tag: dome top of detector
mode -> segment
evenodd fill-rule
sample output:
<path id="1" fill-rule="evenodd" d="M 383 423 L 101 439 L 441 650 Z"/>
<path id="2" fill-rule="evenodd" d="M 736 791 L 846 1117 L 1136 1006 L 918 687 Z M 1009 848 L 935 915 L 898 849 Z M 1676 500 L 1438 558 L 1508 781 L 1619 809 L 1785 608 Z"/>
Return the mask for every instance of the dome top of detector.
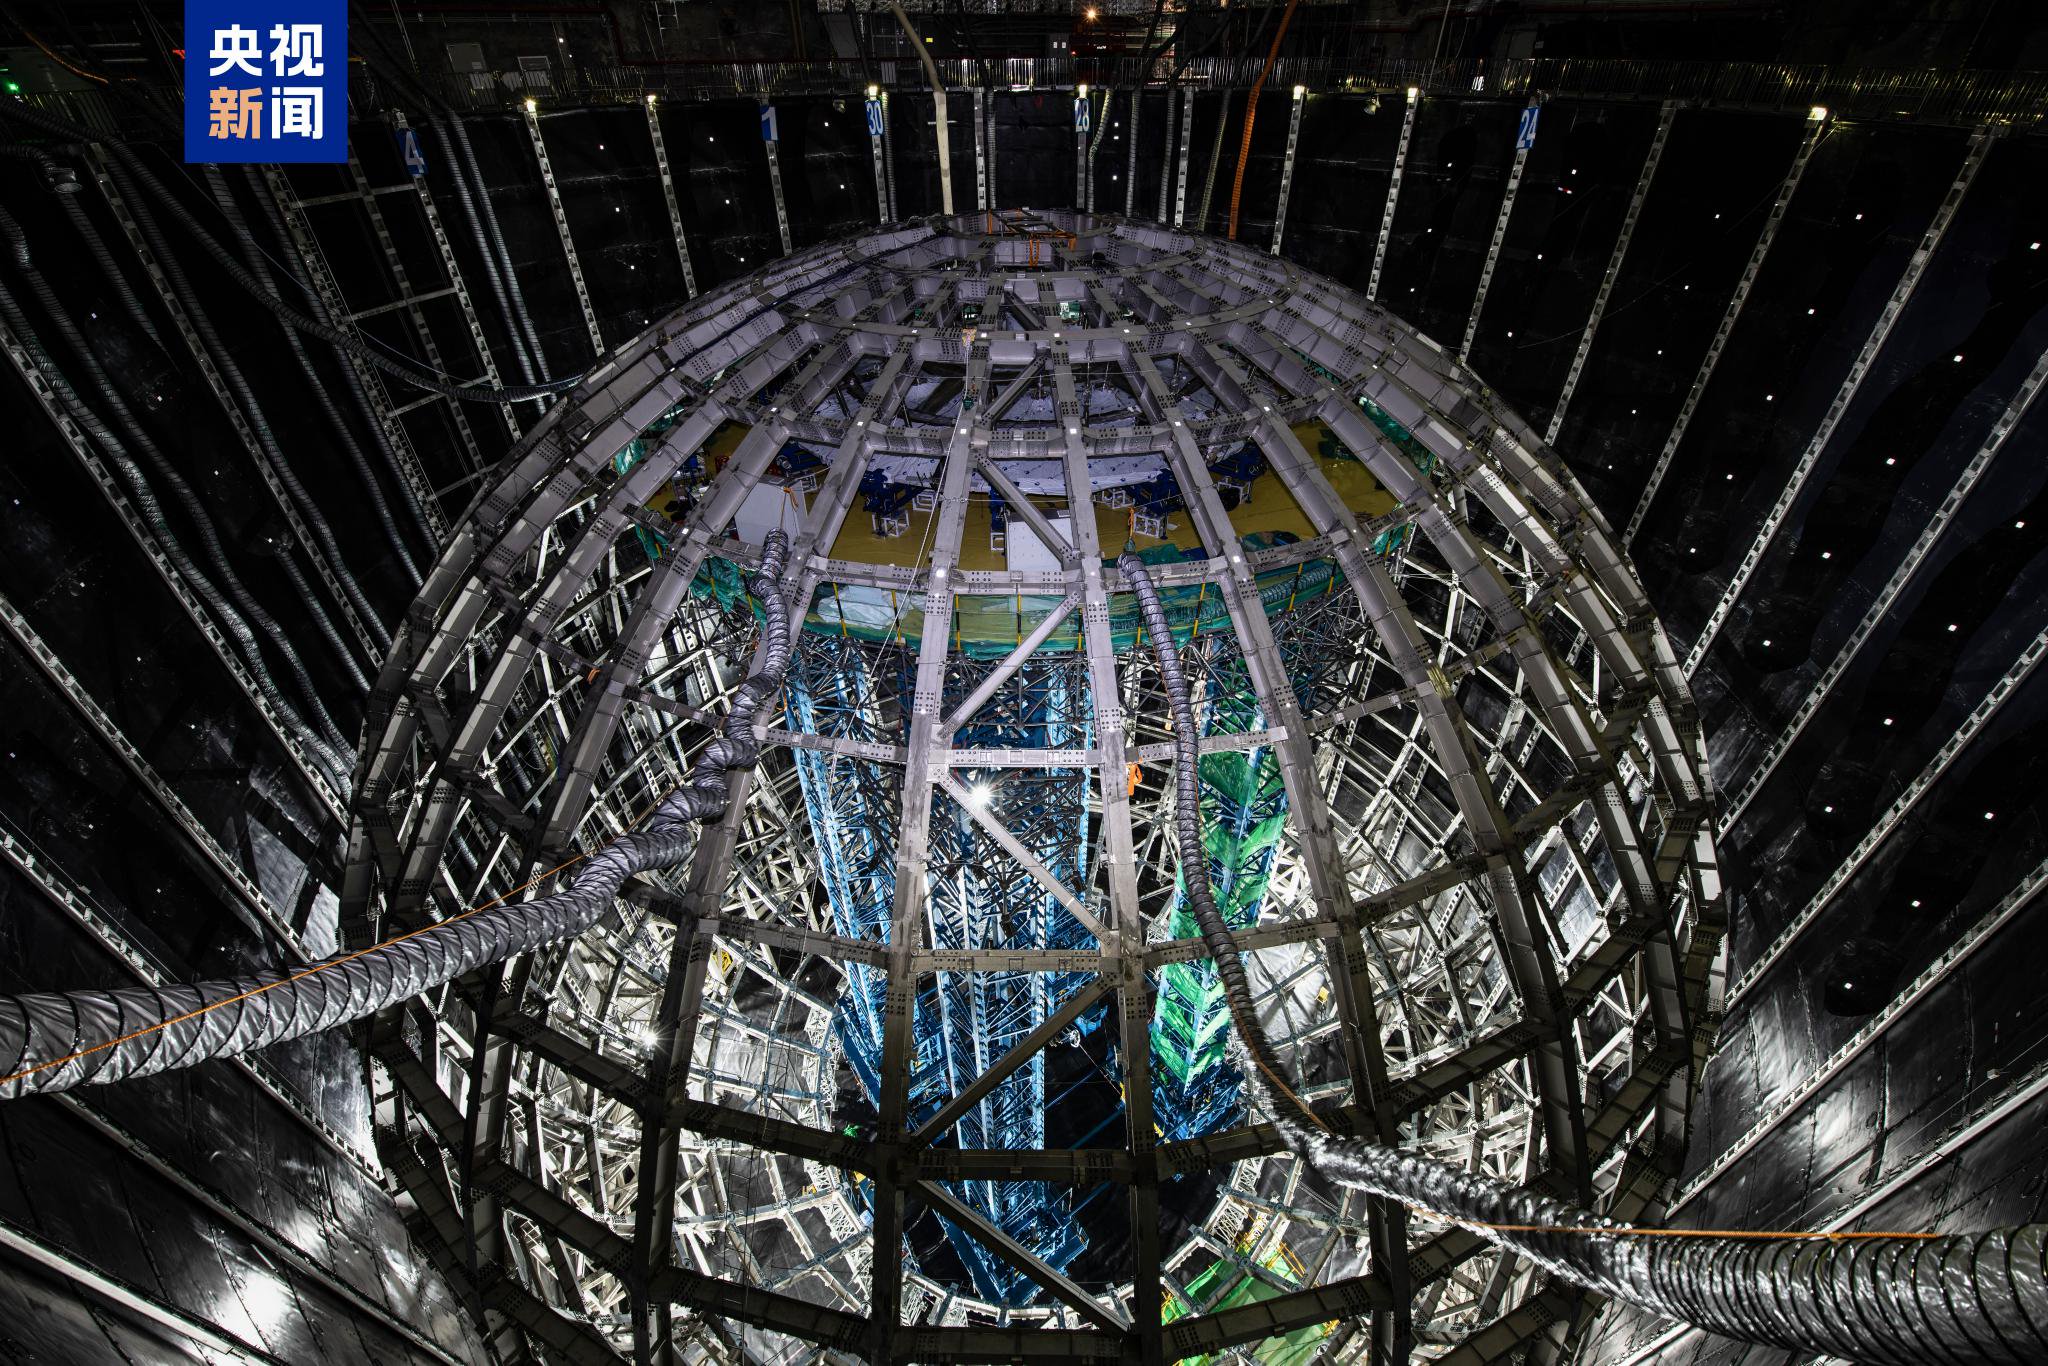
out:
<path id="1" fill-rule="evenodd" d="M 1064 438 L 1077 436 L 1102 485 L 1134 482 L 1141 467 L 1124 459 L 1154 453 L 1168 440 L 1190 440 L 1205 449 L 1250 440 L 1265 420 L 1306 421 L 1331 400 L 1386 397 L 1398 419 L 1411 425 L 1428 418 L 1465 440 L 1505 422 L 1534 450 L 1536 437 L 1482 391 L 1459 390 L 1450 357 L 1377 306 L 1272 256 L 1229 242 L 1148 224 L 1063 210 L 1008 210 L 933 220 L 813 248 L 726 289 L 764 310 L 712 354 L 740 358 L 747 348 L 791 333 L 807 346 L 841 345 L 876 358 L 904 352 L 903 376 L 926 370 L 937 402 L 907 404 L 887 422 L 892 449 L 935 459 L 963 434 L 994 459 L 1021 462 L 1010 474 L 1028 491 L 1048 490 Z M 733 405 L 747 419 L 782 422 L 796 440 L 836 445 L 872 419 L 817 386 L 772 386 Z M 1399 378 L 1376 373 L 1386 364 L 1404 368 Z"/>
<path id="2" fill-rule="evenodd" d="M 788 535 L 795 657 L 758 766 L 686 862 L 633 881 L 614 918 L 509 973 L 485 1029 L 458 1013 L 440 1028 L 487 1065 L 458 1077 L 433 1032 L 379 1036 L 417 1146 L 459 1142 L 462 1108 L 505 1174 L 485 1197 L 573 1251 L 549 1260 L 483 1247 L 538 1306 L 576 1305 L 614 1341 L 682 1331 L 836 1343 L 885 1359 L 1117 1355 L 1134 1335 L 1177 1357 L 1268 1334 L 1393 1331 L 1411 1317 L 1452 1343 L 1486 1312 L 1485 1274 L 1419 1286 L 1406 1252 L 1435 1249 L 1425 1271 L 1494 1257 L 1432 1223 L 1318 1184 L 1258 1121 L 1177 876 L 1168 706 L 1116 556 L 1127 549 L 1150 565 L 1196 696 L 1204 840 L 1271 1034 L 1301 1093 L 1347 1124 L 1510 1179 L 1592 1190 L 1625 1217 L 1657 1192 L 1659 1170 L 1610 1157 L 1678 1143 L 1690 1094 L 1689 971 L 1719 934 L 1702 747 L 1670 649 L 1603 522 L 1533 433 L 1437 346 L 1355 294 L 1243 246 L 1099 216 L 1009 211 L 899 227 L 810 249 L 697 300 L 616 353 L 531 433 L 466 518 L 394 644 L 358 807 L 349 909 L 398 925 L 483 898 L 627 829 L 689 770 L 758 646 L 757 604 L 743 584 L 769 530 Z M 679 1303 L 726 1326 L 672 1320 Z"/>

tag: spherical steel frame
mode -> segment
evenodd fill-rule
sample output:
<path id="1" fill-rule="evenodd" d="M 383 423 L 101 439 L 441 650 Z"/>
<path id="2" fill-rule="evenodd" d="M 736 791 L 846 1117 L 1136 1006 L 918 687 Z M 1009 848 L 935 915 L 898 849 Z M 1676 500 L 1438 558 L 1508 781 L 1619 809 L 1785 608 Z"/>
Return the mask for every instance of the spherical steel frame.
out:
<path id="1" fill-rule="evenodd" d="M 1438 1354 L 1503 1318 L 1528 1337 L 1591 1306 L 1467 1233 L 1315 1182 L 1263 1123 L 1161 1145 L 1150 1130 L 1147 976 L 1200 947 L 1166 938 L 1161 901 L 1173 882 L 1167 716 L 1155 673 L 1110 627 L 1128 597 L 1089 516 L 1058 537 L 1030 496 L 1082 506 L 1156 470 L 1173 478 L 1202 552 L 1154 576 L 1199 591 L 1195 668 L 1251 688 L 1264 729 L 1216 744 L 1269 748 L 1285 781 L 1287 821 L 1257 928 L 1242 932 L 1273 1039 L 1337 1122 L 1636 1219 L 1654 1211 L 1678 1164 L 1703 1033 L 1717 1002 L 1722 903 L 1709 832 L 1705 751 L 1681 671 L 1607 525 L 1539 437 L 1439 346 L 1334 282 L 1235 244 L 1104 216 L 1012 211 L 921 223 L 813 248 L 697 299 L 616 352 L 532 429 L 467 512 L 404 623 L 375 693 L 351 834 L 343 914 L 361 941 L 486 901 L 622 831 L 687 772 L 759 641 L 751 599 L 701 591 L 707 566 L 759 563 L 728 526 L 790 442 L 829 455 L 796 532 L 786 590 L 805 643 L 830 637 L 838 593 L 891 594 L 902 607 L 896 638 L 857 646 L 915 684 L 876 702 L 871 734 L 804 734 L 786 716 L 759 729 L 769 749 L 683 867 L 638 879 L 596 931 L 379 1019 L 371 1035 L 381 1149 L 416 1211 L 415 1229 L 506 1351 L 580 1360 L 787 1356 L 798 1342 L 881 1360 L 1172 1359 L 1337 1320 L 1331 1351 Z M 833 1126 L 835 977 L 856 963 L 887 982 L 886 1076 L 909 1073 L 914 982 L 935 972 L 1081 973 L 1132 1058 L 1122 1147 L 1068 1151 L 963 1150 L 914 1133 L 903 1081 L 885 1084 L 873 1137 Z M 1087 952 L 929 946 L 922 878 L 933 814 L 972 807 L 951 771 L 1034 761 L 948 749 L 962 695 L 1056 656 L 1087 689 L 1092 739 L 1062 761 L 1086 777 L 1089 849 L 1082 886 L 1016 868 L 1094 932 Z M 905 1264 L 905 1201 L 970 1221 L 945 1183 L 1005 1179 L 1122 1187 L 1133 1240 L 1121 1282 L 1085 1288 L 1025 1267 L 1045 1291 L 1030 1308 L 1000 1308 Z M 891 775 L 895 884 L 888 935 L 840 934 L 817 883 L 818 854 L 793 754 Z M 929 487 L 926 544 L 910 566 L 829 558 L 867 468 Z M 1029 596 L 1080 623 L 1076 640 L 1024 642 L 1003 662 L 962 660 L 932 622 L 972 598 Z M 1247 549 L 1208 466 L 1250 442 L 1313 534 Z M 1056 553 L 1056 570 L 966 570 L 958 555 L 968 501 L 994 488 Z M 1257 1304 L 1222 1310 L 1180 1299 L 1184 1266 L 1221 1254 L 1300 1270 Z M 1293 431 L 1319 422 L 1396 502 L 1361 519 Z M 1159 1245 L 1160 1181 L 1227 1171 L 1210 1212 L 1176 1248 Z M 670 524 L 646 505 L 694 457 L 707 475 L 689 517 Z M 1330 591 L 1304 604 L 1273 584 L 1325 569 Z M 730 422 L 745 432 L 713 474 L 710 442 Z"/>

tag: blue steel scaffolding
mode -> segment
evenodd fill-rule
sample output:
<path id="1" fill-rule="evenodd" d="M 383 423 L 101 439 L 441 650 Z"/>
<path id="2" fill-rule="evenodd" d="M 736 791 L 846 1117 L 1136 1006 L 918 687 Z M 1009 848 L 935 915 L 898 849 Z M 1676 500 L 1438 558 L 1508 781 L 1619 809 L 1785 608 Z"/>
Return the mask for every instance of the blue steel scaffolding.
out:
<path id="1" fill-rule="evenodd" d="M 927 924 L 932 949 L 1083 948 L 1094 941 L 1055 897 L 1024 874 L 962 806 L 939 794 L 929 829 Z M 1082 985 L 1087 974 L 942 973 L 921 983 L 913 1014 L 914 1046 L 909 1117 L 915 1127 L 986 1071 Z M 818 850 L 820 873 L 840 934 L 885 941 L 895 890 L 898 768 L 855 757 L 798 749 L 794 755 Z M 850 739 L 888 741 L 894 697 L 908 695 L 914 661 L 908 650 L 806 631 L 786 691 L 791 728 Z M 1087 885 L 1087 769 L 1059 768 L 966 772 L 970 799 L 1010 830 L 1066 887 Z M 1088 695 L 1075 659 L 1055 657 L 1026 664 L 954 739 L 958 747 L 1086 749 L 1093 737 Z M 1035 1181 L 953 1183 L 952 1192 L 1050 1265 L 1064 1270 L 1085 1244 L 1066 1190 Z M 951 1141 L 966 1148 L 1042 1148 L 1046 1143 L 1047 1058 L 1041 1050 L 960 1118 Z M 836 1029 L 846 1058 L 870 1104 L 880 1096 L 885 974 L 851 964 Z M 1039 1288 L 962 1230 L 941 1222 L 978 1295 L 998 1304 L 1023 1305 L 1037 1298 Z M 992 665 L 958 659 L 948 680 L 946 706 L 956 705 Z M 1100 1007 L 1076 1025 L 1085 1033 L 1098 1023 Z"/>

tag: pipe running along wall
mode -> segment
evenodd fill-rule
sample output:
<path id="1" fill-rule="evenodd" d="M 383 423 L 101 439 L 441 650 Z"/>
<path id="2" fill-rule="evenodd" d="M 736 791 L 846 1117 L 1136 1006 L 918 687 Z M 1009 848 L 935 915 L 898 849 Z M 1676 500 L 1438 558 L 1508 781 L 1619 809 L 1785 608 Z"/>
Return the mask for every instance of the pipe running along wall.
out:
<path id="1" fill-rule="evenodd" d="M 900 3 L 891 3 L 890 8 L 909 39 L 923 66 L 932 85 L 936 117 L 936 142 L 941 195 L 941 212 L 949 217 L 954 213 L 954 206 L 950 165 L 950 146 L 946 91 L 944 84 L 927 48 Z"/>
<path id="2" fill-rule="evenodd" d="M 1174 717 L 1177 847 L 1186 895 L 1224 988 L 1229 1013 L 1254 1067 L 1249 1082 L 1265 1101 L 1290 1149 L 1324 1177 L 1342 1186 L 1403 1202 L 1423 1214 L 1461 1226 L 1573 1284 L 1607 1297 L 1732 1339 L 1874 1363 L 2048 1361 L 2048 1277 L 2044 1277 L 2044 1223 L 1956 1236 L 1865 1236 L 1852 1239 L 1677 1234 L 1632 1228 L 1539 1194 L 1372 1141 L 1333 1135 L 1285 1084 L 1255 1009 L 1240 955 L 1214 900 L 1202 836 L 1197 772 L 1198 736 L 1190 693 L 1164 607 L 1142 561 L 1126 552 L 1117 564 L 1138 600 Z"/>
<path id="3" fill-rule="evenodd" d="M 721 734 L 705 746 L 687 782 L 662 800 L 637 827 L 589 856 L 564 890 L 526 902 L 497 901 L 426 928 L 299 969 L 169 987 L 42 993 L 0 999 L 0 1099 L 67 1090 L 80 1084 L 112 1082 L 235 1055 L 358 1020 L 474 970 L 582 934 L 607 913 L 628 876 L 681 863 L 695 841 L 686 827 L 718 815 L 728 807 L 727 771 L 754 765 L 760 750 L 752 729 L 761 704 L 781 687 L 791 655 L 791 626 L 780 583 L 788 553 L 787 534 L 775 530 L 765 538 L 762 564 L 747 585 L 764 607 L 762 662 L 734 693 Z"/>

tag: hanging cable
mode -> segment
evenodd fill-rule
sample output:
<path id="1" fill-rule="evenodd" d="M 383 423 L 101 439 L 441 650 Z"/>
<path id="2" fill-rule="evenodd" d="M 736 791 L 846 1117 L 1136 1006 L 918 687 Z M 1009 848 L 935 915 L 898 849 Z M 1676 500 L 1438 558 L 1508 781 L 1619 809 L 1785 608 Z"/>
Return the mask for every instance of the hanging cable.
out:
<path id="1" fill-rule="evenodd" d="M 928 49 L 898 0 L 890 0 L 889 6 L 922 64 L 932 85 L 936 116 L 936 144 L 943 215 L 951 217 L 954 211 L 951 172 L 949 129 L 945 86 Z"/>
<path id="2" fill-rule="evenodd" d="M 1177 849 L 1187 901 L 1224 987 L 1229 1014 L 1255 1070 L 1247 1079 L 1270 1111 L 1287 1147 L 1335 1184 L 1404 1203 L 1419 1214 L 1468 1229 L 1574 1284 L 1660 1316 L 1744 1341 L 1868 1362 L 1912 1366 L 1934 1359 L 2016 1363 L 2048 1360 L 2048 1284 L 2042 1256 L 2048 1225 L 2033 1224 L 1975 1235 L 1757 1233 L 1635 1228 L 1412 1152 L 1333 1134 L 1284 1080 L 1256 1012 L 1238 948 L 1214 901 L 1201 829 L 1197 730 L 1190 693 L 1165 609 L 1143 561 L 1127 551 L 1117 563 L 1141 610 L 1173 717 Z"/>
<path id="3" fill-rule="evenodd" d="M 792 627 L 781 582 L 789 551 L 787 534 L 776 529 L 764 539 L 762 563 L 747 584 L 764 608 L 760 665 L 734 692 L 721 734 L 704 747 L 687 782 L 664 798 L 630 832 L 507 893 L 448 919 L 288 973 L 278 971 L 172 987 L 31 994 L 0 999 L 0 1100 L 120 1080 L 243 1053 L 357 1020 L 486 966 L 580 935 L 611 910 L 626 877 L 682 862 L 695 840 L 687 828 L 725 812 L 730 802 L 727 773 L 759 761 L 754 725 L 760 706 L 782 686 L 792 651 Z M 510 897 L 578 863 L 582 868 L 563 890 L 531 901 L 511 902 Z"/>
<path id="4" fill-rule="evenodd" d="M 234 641 L 259 690 L 282 717 L 303 732 L 316 763 L 337 787 L 345 786 L 350 767 L 346 746 L 289 639 L 246 590 L 228 562 L 207 509 L 129 415 L 122 424 L 189 516 L 214 568 L 229 590 L 225 595 L 191 559 L 164 512 L 149 479 L 133 459 L 126 442 L 87 405 L 48 354 L 10 290 L 0 284 L 0 311 L 42 372 L 60 406 L 106 454 L 170 562 Z M 0 236 L 5 238 L 14 265 L 72 351 L 79 356 L 95 389 L 124 415 L 121 397 L 76 328 L 57 294 L 34 264 L 24 233 L 4 207 L 0 207 Z M 251 624 L 263 634 L 291 674 L 305 702 L 304 712 L 283 694 L 268 669 Z"/>
<path id="5" fill-rule="evenodd" d="M 278 442 L 251 384 L 225 345 L 149 206 L 135 192 L 135 183 L 118 160 L 109 166 L 113 181 L 129 201 L 135 221 L 156 262 L 211 359 L 212 364 L 254 439 L 253 458 L 270 472 L 276 482 L 273 492 L 288 521 L 295 512 L 300 524 L 292 530 L 309 558 L 325 557 L 328 585 L 345 611 L 353 611 L 360 626 L 356 636 L 366 650 L 388 651 L 390 638 L 368 597 L 350 572 L 339 545 L 317 504 L 310 498 Z M 276 557 L 282 571 L 292 578 L 316 625 L 328 639 L 359 691 L 368 692 L 368 677 L 288 552 Z"/>
<path id="6" fill-rule="evenodd" d="M 512 307 L 512 315 L 531 355 L 532 374 L 537 378 L 546 366 L 545 354 L 529 311 L 484 178 L 468 134 L 466 125 L 459 115 L 451 113 L 443 122 L 451 129 L 469 178 L 474 181 L 476 201 Z"/>
<path id="7" fill-rule="evenodd" d="M 1252 141 L 1257 102 L 1265 82 L 1272 70 L 1299 0 L 1289 0 L 1263 67 L 1248 93 L 1242 138 L 1233 181 L 1227 235 L 1234 242 L 1237 237 L 1242 187 Z"/>
<path id="8" fill-rule="evenodd" d="M 497 257 L 491 246 L 476 208 L 454 139 L 447 129 L 446 121 L 438 115 L 428 115 L 425 126 L 433 133 L 455 190 L 463 221 L 467 224 L 478 258 L 483 262 L 485 279 L 498 308 L 498 315 L 510 340 L 514 359 L 522 375 L 531 383 L 539 373 L 521 332 L 501 275 Z"/>

